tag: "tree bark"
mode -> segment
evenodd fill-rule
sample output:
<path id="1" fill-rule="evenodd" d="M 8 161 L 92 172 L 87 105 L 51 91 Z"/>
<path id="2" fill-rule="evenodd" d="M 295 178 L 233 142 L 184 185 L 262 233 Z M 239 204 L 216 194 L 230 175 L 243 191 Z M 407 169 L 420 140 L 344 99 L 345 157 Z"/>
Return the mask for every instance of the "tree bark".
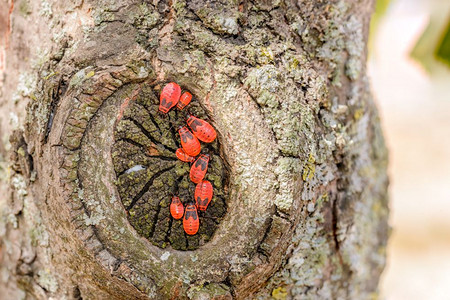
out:
<path id="1" fill-rule="evenodd" d="M 366 46 L 372 1 L 301 0 L 297 1 L 182 1 L 84 0 L 56 1 L 0 0 L 0 50 L 1 171 L 0 230 L 0 299 L 270 299 L 366 299 L 376 296 L 379 277 L 385 262 L 385 248 L 388 235 L 387 153 L 366 74 Z M 210 120 L 218 133 L 218 142 L 208 149 L 214 154 L 211 175 L 217 192 L 210 217 L 201 218 L 202 232 L 195 237 L 182 236 L 178 222 L 169 220 L 165 193 L 181 190 L 186 170 L 169 150 L 177 146 L 177 136 L 164 136 L 182 115 L 172 111 L 167 120 L 155 112 L 161 85 L 174 80 L 194 95 L 192 110 Z M 143 179 L 127 176 L 131 166 L 143 164 L 148 171 Z M 148 153 L 133 150 L 143 146 Z M 149 125 L 158 129 L 146 133 Z M 126 141 L 118 147 L 119 137 Z"/>

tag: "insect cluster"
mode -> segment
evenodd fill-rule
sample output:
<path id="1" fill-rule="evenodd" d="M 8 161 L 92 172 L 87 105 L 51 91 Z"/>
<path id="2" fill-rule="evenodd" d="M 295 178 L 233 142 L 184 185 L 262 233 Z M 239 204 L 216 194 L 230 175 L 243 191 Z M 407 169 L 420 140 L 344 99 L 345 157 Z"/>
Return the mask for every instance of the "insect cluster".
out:
<path id="1" fill-rule="evenodd" d="M 171 216 L 175 219 L 179 219 L 183 218 L 183 227 L 185 232 L 189 235 L 194 235 L 198 232 L 199 226 L 199 219 L 198 210 L 205 211 L 211 201 L 213 194 L 213 188 L 211 183 L 204 179 L 207 172 L 210 156 L 207 154 L 200 154 L 201 150 L 201 146 L 200 141 L 207 143 L 213 142 L 216 138 L 216 132 L 212 126 L 207 122 L 192 115 L 188 114 L 186 120 L 187 126 L 179 126 L 178 131 L 181 141 L 181 148 L 178 148 L 175 153 L 178 159 L 184 162 L 191 163 L 190 174 L 190 179 L 196 186 L 194 196 L 194 202 L 188 202 L 185 208 L 179 196 L 173 195 L 170 207 Z M 177 83 L 171 82 L 164 87 L 160 95 L 160 100 L 159 111 L 165 114 L 169 112 L 175 105 L 179 110 L 183 110 L 192 100 L 192 95 L 188 92 L 181 93 L 181 88 Z"/>

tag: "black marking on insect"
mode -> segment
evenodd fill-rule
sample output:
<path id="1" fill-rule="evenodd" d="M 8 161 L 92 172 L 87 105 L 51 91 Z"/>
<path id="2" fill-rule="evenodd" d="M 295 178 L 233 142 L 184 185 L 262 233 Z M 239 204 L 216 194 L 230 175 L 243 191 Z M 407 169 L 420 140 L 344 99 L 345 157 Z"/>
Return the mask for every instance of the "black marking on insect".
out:
<path id="1" fill-rule="evenodd" d="M 197 167 L 201 166 L 201 170 L 203 171 L 207 168 L 208 162 L 202 159 L 198 159 L 195 163 L 195 167 L 197 168 Z"/>
<path id="2" fill-rule="evenodd" d="M 187 210 L 185 214 L 185 219 L 187 220 L 191 217 L 195 220 L 197 220 L 198 215 L 197 212 L 198 211 L 192 210 Z"/>

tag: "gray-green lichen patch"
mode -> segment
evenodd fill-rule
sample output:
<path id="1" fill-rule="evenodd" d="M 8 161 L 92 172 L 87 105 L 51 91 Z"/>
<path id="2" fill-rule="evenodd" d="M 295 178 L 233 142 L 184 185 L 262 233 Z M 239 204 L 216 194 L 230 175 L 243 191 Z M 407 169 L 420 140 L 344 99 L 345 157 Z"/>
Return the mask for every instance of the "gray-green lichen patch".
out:
<path id="1" fill-rule="evenodd" d="M 194 286 L 190 287 L 187 293 L 188 298 L 193 300 L 212 299 L 232 299 L 231 293 L 228 286 L 227 287 L 225 284 L 212 283 L 202 286 Z"/>
<path id="2" fill-rule="evenodd" d="M 32 98 L 33 96 L 33 91 L 35 90 L 37 83 L 37 79 L 34 75 L 27 73 L 22 73 L 19 75 L 19 79 L 17 87 L 16 94 L 13 95 L 13 100 L 16 104 L 20 98 L 20 96 L 24 97 L 28 97 Z"/>
<path id="3" fill-rule="evenodd" d="M 219 11 L 215 9 L 216 5 L 212 2 L 207 2 L 196 0 L 188 2 L 188 7 L 202 20 L 204 24 L 214 32 L 218 34 L 225 34 L 234 35 L 238 34 L 240 29 L 239 24 L 239 19 L 241 14 L 238 9 L 239 1 L 235 1 L 223 2 L 228 4 L 225 6 L 223 5 L 221 10 Z"/>
<path id="4" fill-rule="evenodd" d="M 189 106 L 182 111 L 173 108 L 167 115 L 158 111 L 159 103 L 159 90 L 162 85 L 151 87 L 147 85 L 141 85 L 135 98 L 128 103 L 115 127 L 115 143 L 112 149 L 112 157 L 117 179 L 116 184 L 123 204 L 128 212 L 128 219 L 139 234 L 147 238 L 154 244 L 164 248 L 170 245 L 173 249 L 184 250 L 194 250 L 209 241 L 227 210 L 225 187 L 227 183 L 225 166 L 219 153 L 219 144 L 217 140 L 210 144 L 202 143 L 202 153 L 208 153 L 211 157 L 206 178 L 213 184 L 214 196 L 206 212 L 199 212 L 200 218 L 200 226 L 198 234 L 188 237 L 184 232 L 181 220 L 176 220 L 171 217 L 169 209 L 171 199 L 173 195 L 178 195 L 184 204 L 194 201 L 195 184 L 189 180 L 190 164 L 176 159 L 175 150 L 180 147 L 180 140 L 177 131 L 178 127 L 187 125 L 185 120 L 187 112 L 203 119 L 208 119 L 206 112 L 197 101 L 193 100 Z"/>
<path id="5" fill-rule="evenodd" d="M 51 18 L 53 14 L 52 7 L 50 3 L 47 1 L 45 0 L 41 2 L 41 5 L 39 13 L 40 15 L 45 17 L 47 18 Z"/>
<path id="6" fill-rule="evenodd" d="M 308 214 L 308 218 L 304 219 L 304 225 L 297 227 L 292 238 L 291 246 L 296 249 L 288 259 L 283 269 L 275 274 L 271 279 L 269 286 L 275 287 L 273 291 L 286 286 L 290 288 L 284 289 L 285 299 L 309 298 L 304 296 L 309 288 L 316 286 L 316 281 L 327 281 L 324 277 L 324 271 L 326 269 L 332 273 L 325 276 L 332 278 L 331 281 L 339 282 L 341 270 L 338 261 L 333 261 L 333 247 L 331 247 L 326 234 L 326 228 L 324 228 L 325 218 L 323 210 L 324 206 L 329 204 L 328 194 L 324 194 L 318 197 L 314 210 Z M 323 294 L 323 299 L 328 299 L 333 298 L 333 295 L 327 295 Z M 265 299 L 263 292 L 260 297 L 256 297 L 256 299 Z M 302 213 L 303 215 L 308 207 L 304 207 Z M 312 295 L 316 295 L 314 290 Z"/>
<path id="7" fill-rule="evenodd" d="M 363 68 L 364 60 L 364 50 L 366 46 L 363 30 L 363 23 L 361 19 L 354 15 L 352 15 L 345 24 L 346 34 L 350 36 L 346 41 L 345 47 L 349 55 L 349 57 L 346 62 L 345 68 L 345 72 L 348 77 L 352 80 L 358 79 L 361 72 Z"/>
<path id="8" fill-rule="evenodd" d="M 310 78 L 311 84 L 306 93 L 302 89 L 298 87 L 295 81 L 295 72 L 289 73 L 282 72 L 274 65 L 268 64 L 261 67 L 253 68 L 249 71 L 244 82 L 244 86 L 252 97 L 258 104 L 265 117 L 266 121 L 277 139 L 279 150 L 285 155 L 299 157 L 305 157 L 311 150 L 314 145 L 314 128 L 316 127 L 314 115 L 317 109 L 317 104 L 322 98 L 326 87 L 324 83 L 321 84 L 319 78 Z M 319 101 L 315 102 L 307 103 L 306 100 L 311 98 Z M 286 61 L 286 64 L 291 65 L 291 62 Z M 307 75 L 298 75 L 296 76 L 305 77 Z"/>
<path id="9" fill-rule="evenodd" d="M 42 269 L 41 271 L 40 269 L 36 275 L 36 282 L 43 288 L 47 291 L 54 293 L 57 291 L 58 287 L 58 283 L 56 279 L 49 271 L 49 270 Z"/>
<path id="10" fill-rule="evenodd" d="M 275 172 L 278 177 L 278 182 L 279 184 L 278 189 L 279 191 L 276 196 L 275 200 L 275 204 L 279 210 L 285 213 L 289 212 L 294 202 L 294 197 L 297 197 L 300 187 L 302 163 L 299 158 L 282 157 L 279 158 Z"/>
<path id="11" fill-rule="evenodd" d="M 291 17 L 293 22 L 290 25 L 291 30 L 299 36 L 302 42 L 303 47 L 311 58 L 315 58 L 325 63 L 330 80 L 333 86 L 340 87 L 349 80 L 345 76 L 354 81 L 358 79 L 364 67 L 365 51 L 364 25 L 365 23 L 365 14 L 354 14 L 355 5 L 350 2 L 341 0 L 330 3 L 321 2 L 314 8 L 318 11 L 314 14 L 310 14 L 311 4 L 302 6 L 300 10 L 301 13 Z"/>
<path id="12" fill-rule="evenodd" d="M 90 207 L 91 208 L 91 212 L 89 218 L 86 214 L 84 220 L 86 225 L 88 226 L 93 225 L 98 225 L 101 221 L 105 219 L 104 213 L 102 209 L 94 199 L 89 199 L 85 200 L 85 205 Z"/>
<path id="13" fill-rule="evenodd" d="M 28 194 L 26 181 L 24 177 L 22 175 L 18 174 L 14 174 L 14 175 L 11 179 L 11 184 L 15 191 L 16 192 L 17 200 L 23 202 L 25 196 Z"/>
<path id="14" fill-rule="evenodd" d="M 356 15 L 352 14 L 352 5 L 344 1 L 339 1 L 327 7 L 326 14 L 334 21 L 326 23 L 321 23 L 321 34 L 319 35 L 320 45 L 316 51 L 318 57 L 328 63 L 334 76 L 333 80 L 333 84 L 337 86 L 341 86 L 343 80 L 340 78 L 342 74 L 342 69 L 344 69 L 345 75 L 352 80 L 357 80 L 364 66 L 364 59 L 365 55 L 364 51 L 365 45 L 364 32 L 362 15 Z M 302 35 L 305 41 L 309 41 L 307 33 L 314 30 L 304 24 Z"/>
<path id="15" fill-rule="evenodd" d="M 161 17 L 158 11 L 149 6 L 150 5 L 146 3 L 142 3 L 132 8 L 130 12 L 129 11 L 130 20 L 136 28 L 144 30 L 148 30 L 156 25 L 157 25 L 159 18 Z"/>

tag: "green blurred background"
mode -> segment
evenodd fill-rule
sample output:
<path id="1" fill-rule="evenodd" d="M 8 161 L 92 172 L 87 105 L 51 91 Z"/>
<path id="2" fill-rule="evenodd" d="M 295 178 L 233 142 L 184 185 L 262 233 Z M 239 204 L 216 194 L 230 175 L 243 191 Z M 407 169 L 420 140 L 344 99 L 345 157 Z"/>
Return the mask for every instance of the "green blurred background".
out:
<path id="1" fill-rule="evenodd" d="M 385 134 L 390 152 L 390 175 L 391 215 L 390 222 L 393 229 L 388 248 L 388 262 L 381 281 L 381 299 L 450 299 L 450 24 L 450 0 L 379 0 L 376 14 L 373 20 L 369 48 L 370 56 L 368 66 L 372 84 L 372 88 L 380 110 Z"/>

